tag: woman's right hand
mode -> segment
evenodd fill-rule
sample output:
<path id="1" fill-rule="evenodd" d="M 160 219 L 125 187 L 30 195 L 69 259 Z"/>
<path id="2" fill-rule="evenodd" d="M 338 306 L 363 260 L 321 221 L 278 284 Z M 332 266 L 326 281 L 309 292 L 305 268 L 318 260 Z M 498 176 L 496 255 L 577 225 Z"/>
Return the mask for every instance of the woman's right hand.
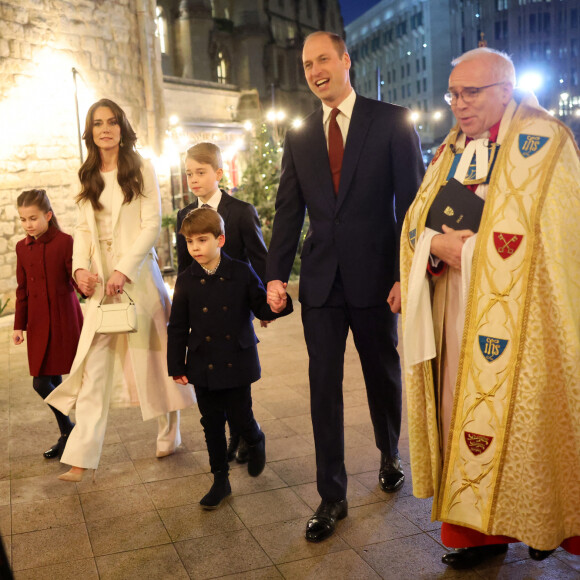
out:
<path id="1" fill-rule="evenodd" d="M 14 330 L 12 337 L 13 339 L 14 345 L 18 345 L 25 341 L 24 340 L 23 331 L 21 330 Z"/>
<path id="2" fill-rule="evenodd" d="M 83 269 L 77 269 L 74 274 L 75 279 L 78 287 L 82 294 L 88 297 L 92 296 L 94 294 L 96 285 L 99 281 L 99 278 L 97 274 L 92 274 L 89 270 Z"/>

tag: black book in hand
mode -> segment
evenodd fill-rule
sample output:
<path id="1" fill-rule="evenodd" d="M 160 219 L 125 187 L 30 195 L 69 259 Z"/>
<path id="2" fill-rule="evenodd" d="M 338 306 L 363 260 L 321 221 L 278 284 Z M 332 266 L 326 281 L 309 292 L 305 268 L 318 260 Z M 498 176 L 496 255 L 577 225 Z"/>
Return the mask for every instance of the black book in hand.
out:
<path id="1" fill-rule="evenodd" d="M 457 230 L 468 229 L 476 233 L 480 223 L 484 205 L 484 200 L 475 193 L 452 177 L 446 185 L 440 189 L 429 210 L 425 226 L 443 233 L 442 224 Z"/>

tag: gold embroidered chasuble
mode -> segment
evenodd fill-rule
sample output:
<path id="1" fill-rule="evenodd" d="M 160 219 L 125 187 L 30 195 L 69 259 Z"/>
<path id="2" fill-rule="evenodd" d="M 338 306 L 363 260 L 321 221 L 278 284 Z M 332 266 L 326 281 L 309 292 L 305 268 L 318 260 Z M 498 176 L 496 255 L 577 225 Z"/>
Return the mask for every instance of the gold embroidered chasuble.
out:
<path id="1" fill-rule="evenodd" d="M 565 538 L 580 535 L 580 166 L 578 149 L 568 129 L 536 105 L 531 94 L 519 103 L 495 159 L 474 252 L 448 445 L 441 458 L 438 422 L 437 361 L 428 360 L 405 369 L 413 490 L 416 497 L 434 496 L 432 519 L 469 527 L 486 534 L 512 536 L 538 549 L 555 549 Z M 427 213 L 436 194 L 446 181 L 455 156 L 454 145 L 460 131 L 456 125 L 438 151 L 427 172 L 417 196 L 406 217 L 401 240 L 401 277 L 404 314 L 415 242 L 424 230 Z M 436 330 L 443 325 L 434 321 Z"/>

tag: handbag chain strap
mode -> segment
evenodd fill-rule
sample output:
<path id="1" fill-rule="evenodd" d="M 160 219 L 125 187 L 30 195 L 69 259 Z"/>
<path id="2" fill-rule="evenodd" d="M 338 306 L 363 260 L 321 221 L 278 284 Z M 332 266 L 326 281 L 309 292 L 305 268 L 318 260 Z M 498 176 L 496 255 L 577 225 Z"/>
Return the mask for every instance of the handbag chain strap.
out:
<path id="1" fill-rule="evenodd" d="M 134 304 L 134 302 L 126 290 L 123 289 L 123 293 L 127 295 L 130 304 Z M 107 299 L 107 294 L 105 293 L 102 298 L 99 304 L 100 307 L 102 304 L 106 297 Z"/>

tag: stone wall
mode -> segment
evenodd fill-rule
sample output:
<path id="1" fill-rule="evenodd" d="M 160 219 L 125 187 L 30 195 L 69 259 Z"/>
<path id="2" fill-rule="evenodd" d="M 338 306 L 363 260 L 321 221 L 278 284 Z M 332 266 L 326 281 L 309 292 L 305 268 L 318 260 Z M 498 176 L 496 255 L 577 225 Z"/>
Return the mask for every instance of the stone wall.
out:
<path id="1" fill-rule="evenodd" d="M 13 310 L 15 286 L 15 243 L 25 236 L 20 227 L 15 204 L 17 196 L 24 190 L 39 186 L 46 189 L 62 228 L 70 234 L 75 221 L 74 197 L 78 192 L 77 172 L 81 162 L 80 157 L 75 98 L 75 76 L 79 108 L 80 132 L 83 132 L 86 112 L 91 103 L 103 97 L 111 98 L 124 109 L 138 135 L 140 146 L 153 146 L 157 136 L 151 135 L 151 119 L 147 117 L 148 92 L 152 84 L 145 84 L 140 47 L 154 45 L 153 26 L 142 27 L 143 13 L 151 24 L 156 2 L 152 0 L 0 0 L 0 205 L 0 298 L 3 302 L 10 297 L 11 301 L 5 313 Z M 137 13 L 141 11 L 141 27 Z"/>

